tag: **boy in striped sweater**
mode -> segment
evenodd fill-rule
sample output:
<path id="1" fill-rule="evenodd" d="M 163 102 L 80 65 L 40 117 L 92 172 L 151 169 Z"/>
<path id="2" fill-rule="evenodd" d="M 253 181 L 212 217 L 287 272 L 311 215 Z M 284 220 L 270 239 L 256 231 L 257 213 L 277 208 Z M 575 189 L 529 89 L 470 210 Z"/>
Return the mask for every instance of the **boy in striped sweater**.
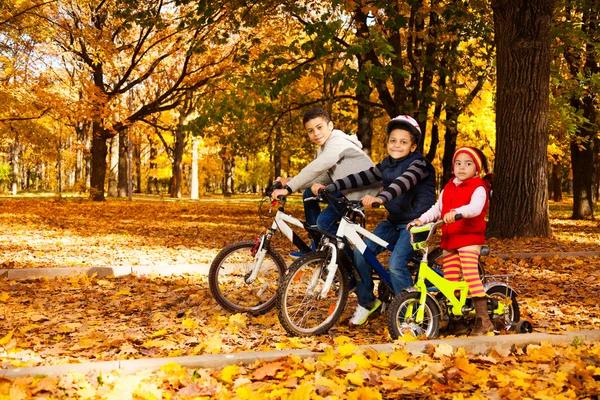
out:
<path id="1" fill-rule="evenodd" d="M 435 171 L 431 164 L 416 150 L 421 136 L 421 130 L 416 120 L 409 116 L 401 115 L 389 121 L 386 127 L 388 138 L 387 148 L 388 156 L 373 168 L 336 180 L 324 188 L 330 192 L 335 192 L 358 187 L 369 186 L 377 182 L 383 182 L 383 190 L 376 196 L 367 195 L 362 198 L 362 203 L 368 208 L 374 203 L 384 204 L 388 212 L 387 219 L 378 224 L 373 233 L 394 246 L 388 264 L 394 291 L 397 295 L 404 288 L 413 286 L 412 278 L 407 265 L 413 254 L 409 233 L 405 226 L 430 208 L 435 202 Z M 350 323 L 356 325 L 363 325 L 372 313 L 380 307 L 381 301 L 375 297 L 371 270 L 360 251 L 354 250 L 354 260 L 361 279 L 357 284 L 356 290 L 359 303 Z M 366 238 L 367 248 L 376 256 L 385 249 Z"/>

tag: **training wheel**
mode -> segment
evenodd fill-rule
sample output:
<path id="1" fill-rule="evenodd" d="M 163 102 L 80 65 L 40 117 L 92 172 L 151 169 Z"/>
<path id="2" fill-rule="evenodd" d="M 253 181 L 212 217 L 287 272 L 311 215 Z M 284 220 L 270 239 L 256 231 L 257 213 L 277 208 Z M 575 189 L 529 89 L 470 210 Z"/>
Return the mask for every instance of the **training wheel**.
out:
<path id="1" fill-rule="evenodd" d="M 521 320 L 516 324 L 515 331 L 518 333 L 530 333 L 533 331 L 533 327 L 531 323 L 527 320 Z"/>

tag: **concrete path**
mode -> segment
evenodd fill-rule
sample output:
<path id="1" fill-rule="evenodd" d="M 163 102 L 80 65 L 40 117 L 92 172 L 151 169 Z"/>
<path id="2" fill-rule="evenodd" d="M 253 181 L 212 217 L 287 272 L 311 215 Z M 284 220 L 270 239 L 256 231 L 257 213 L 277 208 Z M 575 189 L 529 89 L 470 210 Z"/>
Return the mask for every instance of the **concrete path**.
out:
<path id="1" fill-rule="evenodd" d="M 282 350 L 263 352 L 243 352 L 231 354 L 224 354 L 161 358 L 150 358 L 131 360 L 96 362 L 50 366 L 46 366 L 0 370 L 0 376 L 5 376 L 12 379 L 20 376 L 51 375 L 60 375 L 70 371 L 80 372 L 85 374 L 91 371 L 100 371 L 105 372 L 119 370 L 124 374 L 150 369 L 157 369 L 166 364 L 172 362 L 188 368 L 211 368 L 220 369 L 233 364 L 251 364 L 258 360 L 271 361 L 294 353 L 302 358 L 317 357 L 322 353 L 305 350 Z M 462 347 L 469 353 L 473 354 L 486 353 L 493 348 L 497 350 L 508 350 L 514 347 L 523 348 L 530 344 L 539 344 L 543 341 L 547 341 L 555 345 L 567 345 L 577 341 L 586 341 L 595 342 L 600 341 L 600 330 L 584 330 L 558 334 L 537 333 L 459 338 L 409 342 L 404 345 L 391 343 L 387 344 L 360 345 L 361 348 L 372 348 L 379 352 L 386 352 L 390 354 L 403 346 L 411 354 L 423 354 L 427 347 L 443 344 L 451 346 L 455 350 Z"/>

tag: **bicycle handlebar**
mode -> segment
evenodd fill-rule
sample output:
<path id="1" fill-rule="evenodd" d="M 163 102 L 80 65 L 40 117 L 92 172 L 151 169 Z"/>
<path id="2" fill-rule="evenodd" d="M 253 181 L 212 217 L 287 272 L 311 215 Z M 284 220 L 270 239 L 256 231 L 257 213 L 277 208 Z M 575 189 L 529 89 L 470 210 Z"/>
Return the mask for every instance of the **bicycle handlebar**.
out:
<path id="1" fill-rule="evenodd" d="M 414 234 L 420 233 L 429 232 L 427 238 L 419 243 L 419 248 L 425 247 L 429 242 L 433 234 L 436 230 L 438 226 L 444 224 L 443 218 L 434 222 L 418 226 L 411 225 L 409 230 L 411 235 L 411 243 L 415 244 L 414 243 Z M 462 214 L 455 214 L 455 222 L 463 218 Z"/>

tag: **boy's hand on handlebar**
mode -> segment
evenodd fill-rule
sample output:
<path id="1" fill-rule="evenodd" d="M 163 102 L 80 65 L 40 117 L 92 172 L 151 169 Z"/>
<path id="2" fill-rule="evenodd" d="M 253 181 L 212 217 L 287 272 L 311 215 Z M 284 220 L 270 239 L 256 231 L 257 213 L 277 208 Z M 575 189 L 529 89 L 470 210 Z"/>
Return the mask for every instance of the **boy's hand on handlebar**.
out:
<path id="1" fill-rule="evenodd" d="M 365 195 L 361 200 L 362 203 L 366 208 L 371 207 L 376 203 L 378 203 L 380 205 L 383 203 L 382 200 L 376 197 L 369 195 Z M 378 204 L 377 206 L 374 207 L 378 207 Z"/>
<path id="2" fill-rule="evenodd" d="M 315 196 L 319 195 L 319 190 L 324 189 L 325 189 L 326 186 L 318 183 L 316 183 L 311 186 L 311 191 Z"/>
<path id="3" fill-rule="evenodd" d="M 281 189 L 277 189 L 272 192 L 271 197 L 275 199 L 279 198 L 281 196 L 286 196 L 289 194 L 287 189 L 283 188 Z"/>
<path id="4" fill-rule="evenodd" d="M 455 210 L 452 210 L 450 211 L 444 215 L 443 220 L 445 224 L 449 224 L 453 223 L 457 220 L 456 217 L 457 214 Z"/>
<path id="5" fill-rule="evenodd" d="M 281 182 L 281 185 L 282 187 L 286 185 L 291 179 L 286 177 L 277 177 L 276 180 L 276 182 Z"/>

